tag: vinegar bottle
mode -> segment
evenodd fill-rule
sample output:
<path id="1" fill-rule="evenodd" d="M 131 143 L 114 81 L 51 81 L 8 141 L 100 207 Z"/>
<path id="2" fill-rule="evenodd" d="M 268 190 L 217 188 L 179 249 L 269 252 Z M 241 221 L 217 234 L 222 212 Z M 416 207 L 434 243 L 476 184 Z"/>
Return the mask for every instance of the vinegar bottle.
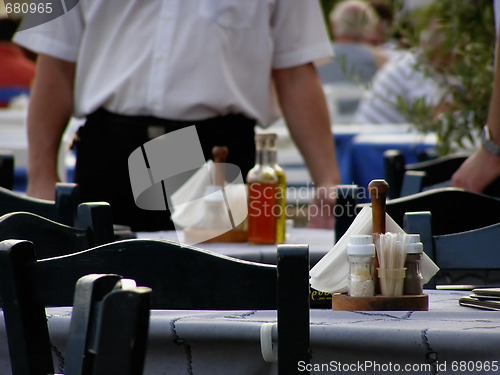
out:
<path id="1" fill-rule="evenodd" d="M 266 143 L 269 156 L 269 162 L 277 176 L 276 209 L 275 215 L 277 215 L 276 222 L 276 243 L 280 244 L 285 242 L 286 220 L 286 177 L 283 168 L 278 164 L 277 157 L 277 145 L 276 147 L 277 134 L 271 133 L 267 134 Z"/>
<path id="2" fill-rule="evenodd" d="M 256 134 L 255 138 L 256 148 L 256 162 L 254 167 L 249 171 L 247 176 L 248 196 L 248 242 L 254 244 L 274 244 L 276 241 L 276 218 L 275 214 L 276 208 L 277 188 L 278 178 L 274 170 L 269 163 L 269 154 L 266 150 L 266 136 L 263 134 Z"/>

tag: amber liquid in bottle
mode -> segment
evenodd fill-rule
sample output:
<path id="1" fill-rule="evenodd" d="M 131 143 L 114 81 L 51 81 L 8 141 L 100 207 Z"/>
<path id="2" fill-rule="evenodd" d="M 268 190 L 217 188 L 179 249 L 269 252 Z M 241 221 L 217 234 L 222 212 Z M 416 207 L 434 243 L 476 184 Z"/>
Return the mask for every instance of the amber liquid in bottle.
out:
<path id="1" fill-rule="evenodd" d="M 276 217 L 273 212 L 276 202 L 275 195 L 276 187 L 276 183 L 270 183 L 252 182 L 248 184 L 249 194 L 248 221 L 248 242 L 255 244 L 274 244 L 276 240 Z"/>
<path id="2" fill-rule="evenodd" d="M 276 202 L 278 178 L 274 170 L 269 163 L 268 153 L 265 146 L 265 136 L 262 134 L 257 134 L 255 138 L 256 142 L 256 164 L 249 172 L 247 176 L 248 194 L 248 242 L 254 244 L 272 244 L 276 243 Z"/>

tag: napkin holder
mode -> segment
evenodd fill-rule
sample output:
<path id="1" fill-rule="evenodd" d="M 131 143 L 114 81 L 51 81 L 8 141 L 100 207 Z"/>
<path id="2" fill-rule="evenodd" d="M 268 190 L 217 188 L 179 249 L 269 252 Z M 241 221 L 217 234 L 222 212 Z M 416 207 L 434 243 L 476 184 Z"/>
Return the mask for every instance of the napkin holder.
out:
<path id="1" fill-rule="evenodd" d="M 216 146 L 212 149 L 213 161 L 210 160 L 201 168 L 182 186 L 173 194 L 172 198 L 175 208 L 172 218 L 175 224 L 182 228 L 184 235 L 184 242 L 191 244 L 217 242 L 246 242 L 247 238 L 246 220 L 247 214 L 247 194 L 240 169 L 235 165 L 225 163 L 228 152 L 227 146 Z M 226 175 L 231 176 L 231 182 L 226 182 Z"/>
<path id="2" fill-rule="evenodd" d="M 237 202 L 246 201 L 246 187 L 242 185 L 224 187 L 216 186 L 208 186 L 204 198 L 204 209 L 203 220 L 197 226 L 184 228 L 184 239 L 186 243 L 194 244 L 199 243 L 213 243 L 217 242 L 228 243 L 242 243 L 247 241 L 247 224 L 245 207 L 238 207 Z"/>
<path id="3" fill-rule="evenodd" d="M 336 293 L 332 295 L 332 310 L 339 311 L 411 311 L 428 311 L 428 295 L 424 294 L 420 295 L 405 295 L 397 297 L 386 297 L 379 295 L 371 297 L 352 297 L 345 294 Z"/>
<path id="4" fill-rule="evenodd" d="M 385 201 L 388 190 L 388 184 L 382 180 L 373 180 L 369 187 L 372 198 L 372 207 L 365 207 L 357 216 L 352 224 L 331 250 L 311 269 L 311 287 L 316 290 L 325 292 L 331 291 L 331 310 L 366 311 L 428 311 L 428 298 L 427 294 L 417 295 L 405 295 L 397 297 L 383 297 L 377 291 L 375 296 L 367 297 L 352 297 L 347 295 L 347 281 L 348 269 L 346 249 L 350 235 L 363 234 L 384 233 L 387 225 L 391 232 L 405 233 L 385 212 Z M 439 269 L 424 253 L 423 265 L 424 280 L 428 281 Z"/>

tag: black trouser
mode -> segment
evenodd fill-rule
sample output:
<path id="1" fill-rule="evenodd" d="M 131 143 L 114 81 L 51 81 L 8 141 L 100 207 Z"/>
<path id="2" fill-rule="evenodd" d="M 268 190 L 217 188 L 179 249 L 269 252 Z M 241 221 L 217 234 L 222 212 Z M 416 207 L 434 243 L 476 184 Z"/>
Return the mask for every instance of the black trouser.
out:
<path id="1" fill-rule="evenodd" d="M 199 121 L 182 121 L 166 120 L 148 116 L 121 116 L 101 109 L 87 117 L 86 123 L 78 131 L 75 143 L 77 157 L 74 181 L 79 184 L 82 201 L 105 201 L 111 204 L 115 224 L 129 225 L 133 231 L 151 231 L 173 229 L 169 211 L 151 211 L 138 208 L 135 204 L 130 182 L 128 168 L 128 156 L 136 149 L 156 136 L 190 126 L 195 124 L 206 161 L 212 157 L 211 151 L 214 146 L 228 146 L 229 152 L 226 162 L 239 166 L 244 179 L 255 162 L 255 150 L 254 131 L 255 121 L 240 115 L 231 115 Z"/>

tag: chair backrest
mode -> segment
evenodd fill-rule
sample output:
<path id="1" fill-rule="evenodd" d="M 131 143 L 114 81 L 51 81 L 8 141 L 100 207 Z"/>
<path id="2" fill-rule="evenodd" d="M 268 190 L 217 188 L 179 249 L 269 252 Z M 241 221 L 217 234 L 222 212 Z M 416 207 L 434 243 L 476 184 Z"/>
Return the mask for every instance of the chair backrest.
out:
<path id="1" fill-rule="evenodd" d="M 141 375 L 143 370 L 149 321 L 150 299 L 151 290 L 147 288 L 128 287 L 124 290 L 121 284 L 121 277 L 117 275 L 93 275 L 85 275 L 76 282 L 74 300 L 66 357 L 65 375 L 94 375 L 116 373 L 131 375 Z M 7 267 L 2 278 L 0 288 L 11 361 L 12 375 L 54 374 L 54 370 L 45 306 L 37 301 L 32 294 L 33 286 L 24 276 Z M 33 248 L 24 247 L 24 256 L 29 252 L 33 252 Z"/>
<path id="2" fill-rule="evenodd" d="M 405 212 L 425 211 L 430 211 L 432 214 L 432 221 L 433 231 L 435 235 L 447 234 L 452 233 L 475 229 L 500 222 L 500 199 L 495 197 L 474 193 L 457 188 L 440 188 L 426 191 L 408 196 L 395 199 L 388 200 L 386 204 L 386 211 L 401 227 L 403 223 Z"/>
<path id="3" fill-rule="evenodd" d="M 84 276 L 77 281 L 74 300 L 66 358 L 65 375 L 102 375 L 114 373 L 128 375 L 141 375 L 143 370 L 146 352 L 150 310 L 151 288 L 137 287 L 132 279 L 122 283 L 121 277 L 117 275 L 92 274 Z"/>
<path id="4" fill-rule="evenodd" d="M 470 155 L 467 153 L 452 154 L 423 161 L 411 164 L 406 164 L 404 156 L 399 150 L 387 150 L 384 154 L 384 166 L 386 179 L 391 187 L 389 194 L 391 199 L 410 195 L 438 187 L 450 186 L 450 182 L 453 174 Z M 487 195 L 500 196 L 500 180 L 496 180 L 483 192 Z"/>
<path id="5" fill-rule="evenodd" d="M 453 154 L 429 160 L 418 163 L 406 165 L 401 188 L 401 196 L 405 196 L 417 193 L 435 186 L 446 184 L 449 186 L 452 175 L 467 158 L 470 154 Z"/>
<path id="6" fill-rule="evenodd" d="M 26 212 L 13 212 L 0 217 L 0 240 L 15 239 L 29 240 L 36 245 L 36 254 L 38 259 L 53 257 L 76 252 L 114 241 L 114 236 L 110 204 L 102 202 L 84 203 L 79 205 L 77 216 L 77 227 L 67 226 L 35 214 Z"/>
<path id="7" fill-rule="evenodd" d="M 0 150 L 0 187 L 10 190 L 12 190 L 14 185 L 14 157 L 13 152 Z"/>
<path id="8" fill-rule="evenodd" d="M 77 208 L 80 202 L 80 195 L 78 185 L 71 183 L 57 183 L 56 188 L 55 201 L 37 199 L 0 187 L 0 215 L 19 211 L 30 212 L 66 225 L 73 226 L 75 222 L 75 218 L 77 213 Z"/>
<path id="9" fill-rule="evenodd" d="M 494 250 L 493 246 L 500 237 L 500 222 L 470 230 L 461 231 L 455 230 L 446 234 L 436 235 L 434 231 L 435 220 L 432 220 L 433 214 L 428 211 L 418 211 L 405 213 L 403 228 L 407 233 L 419 233 L 424 246 L 424 250 L 429 257 L 439 266 L 442 271 L 455 270 L 467 271 L 468 270 L 500 270 L 500 252 Z M 436 285 L 435 278 L 430 285 L 431 287 Z M 483 284 L 487 284 L 487 280 L 483 280 Z M 479 277 L 483 277 L 478 272 Z"/>
<path id="10" fill-rule="evenodd" d="M 354 220 L 357 213 L 356 211 L 356 207 L 358 200 L 358 193 L 360 190 L 357 185 L 339 185 L 336 189 L 336 199 L 334 208 L 335 222 L 335 241 L 337 241 L 343 236 Z"/>
<path id="11" fill-rule="evenodd" d="M 322 85 L 327 100 L 327 104 L 332 122 L 339 124 L 347 124 L 351 123 L 359 104 L 365 90 L 362 86 L 354 83 L 331 83 Z"/>
<path id="12" fill-rule="evenodd" d="M 389 215 L 398 225 L 403 226 L 404 216 L 406 212 L 427 211 L 432 212 L 432 225 L 434 234 L 439 235 L 475 229 L 490 225 L 495 224 L 500 222 L 500 198 L 474 193 L 458 188 L 441 188 L 430 190 L 404 197 L 386 200 L 386 210 Z M 356 212 L 358 212 L 366 205 L 370 203 L 364 203 L 356 205 Z"/>
<path id="13" fill-rule="evenodd" d="M 309 258 L 307 245 L 278 245 L 278 266 L 242 261 L 192 247 L 166 241 L 137 239 L 114 242 L 77 253 L 54 258 L 37 260 L 32 243 L 25 241 L 4 241 L 0 243 L 0 267 L 11 271 L 0 273 L 0 277 L 15 277 L 16 272 L 22 273 L 29 284 L 36 302 L 43 306 L 61 306 L 70 305 L 76 281 L 83 275 L 97 273 L 122 275 L 154 290 L 151 307 L 155 309 L 235 310 L 278 309 L 278 366 L 280 374 L 296 373 L 298 360 L 309 364 Z M 20 324 L 29 324 L 23 321 L 24 316 L 19 316 Z"/>

